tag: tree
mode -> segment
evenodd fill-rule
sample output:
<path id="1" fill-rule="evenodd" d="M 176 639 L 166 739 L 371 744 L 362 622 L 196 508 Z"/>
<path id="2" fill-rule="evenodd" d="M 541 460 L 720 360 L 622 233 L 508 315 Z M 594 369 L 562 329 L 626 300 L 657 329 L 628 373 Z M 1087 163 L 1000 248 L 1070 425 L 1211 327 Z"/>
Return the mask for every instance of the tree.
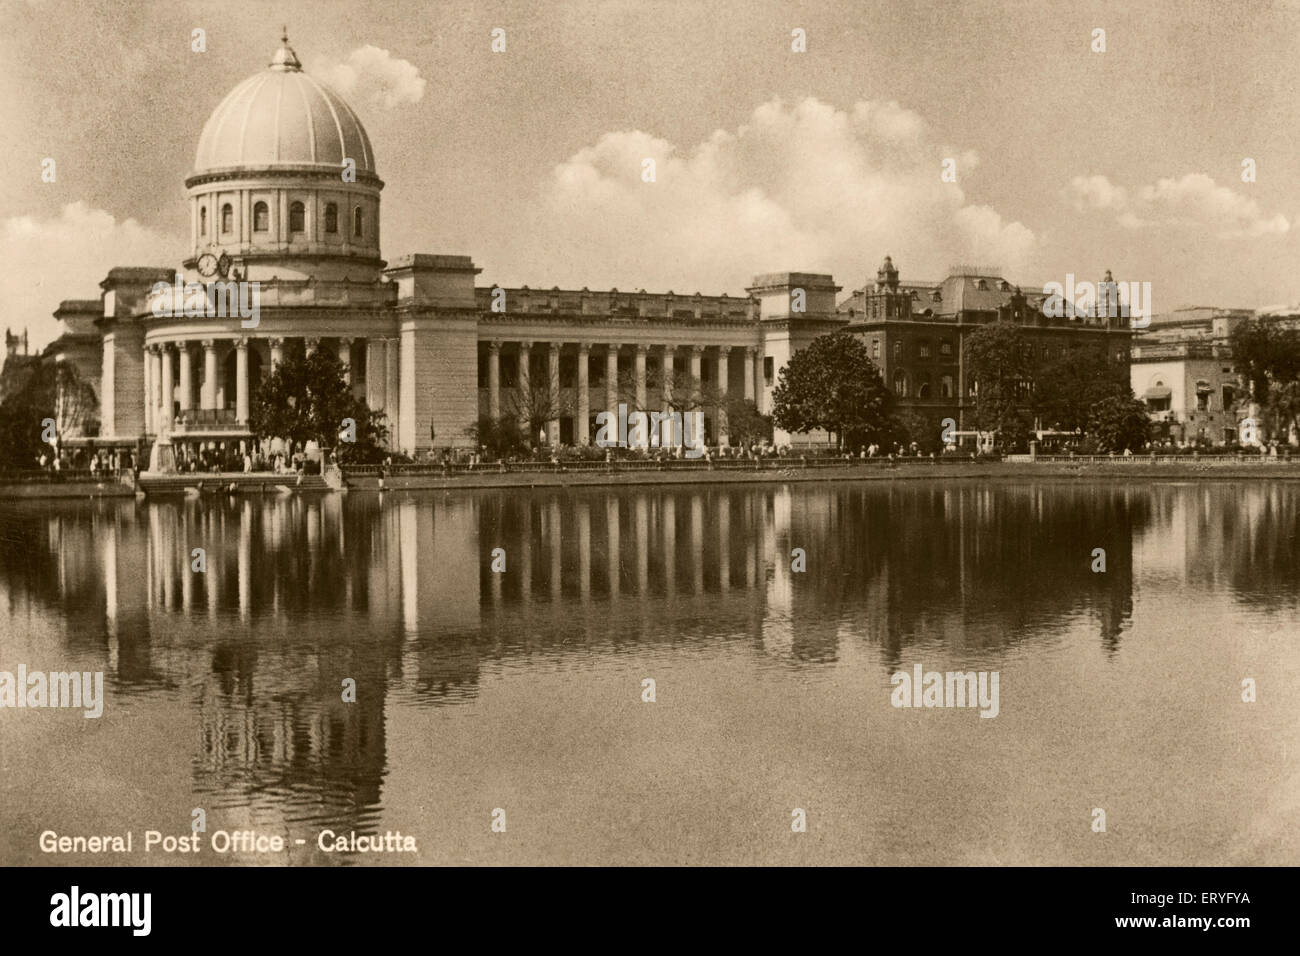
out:
<path id="1" fill-rule="evenodd" d="M 30 362 L 20 375 L 12 376 L 0 409 L 0 464 L 7 468 L 33 468 L 42 453 L 53 457 L 63 439 L 76 435 L 93 436 L 99 434 L 98 401 L 93 386 L 80 377 L 75 366 L 67 362 Z M 43 424 L 48 418 L 54 422 L 55 445 L 42 441 Z"/>
<path id="2" fill-rule="evenodd" d="M 1230 341 L 1234 362 L 1250 390 L 1251 399 L 1260 406 L 1263 419 L 1261 430 L 1265 438 L 1281 435 L 1285 436 L 1300 414 L 1300 396 L 1294 386 L 1300 382 L 1300 330 L 1284 328 L 1263 319 L 1253 319 L 1241 323 L 1231 332 Z"/>
<path id="3" fill-rule="evenodd" d="M 520 430 L 518 421 L 504 417 L 495 420 L 488 416 L 482 416 L 479 420 L 466 428 L 465 433 L 477 446 L 486 448 L 487 457 L 501 459 L 520 454 L 525 450 L 525 442 Z"/>
<path id="4" fill-rule="evenodd" d="M 901 409 L 894 417 L 889 437 L 891 445 L 900 444 L 908 448 L 915 441 L 921 454 L 926 455 L 940 451 L 942 447 L 941 437 L 942 429 L 939 421 L 914 408 Z"/>
<path id="5" fill-rule="evenodd" d="M 746 447 L 759 442 L 771 442 L 773 435 L 773 423 L 772 416 L 760 413 L 755 402 L 751 399 L 734 398 L 727 403 L 727 424 L 729 439 L 733 444 Z"/>
<path id="6" fill-rule="evenodd" d="M 258 389 L 250 409 L 249 428 L 258 439 L 277 438 L 293 443 L 315 441 L 323 448 L 335 448 L 339 459 L 357 462 L 382 460 L 388 435 L 383 413 L 372 411 L 363 399 L 356 397 L 343 377 L 343 369 L 336 357 L 319 348 L 308 355 L 291 355 L 279 363 Z M 340 441 L 340 433 L 349 418 L 356 424 L 356 441 Z"/>
<path id="7" fill-rule="evenodd" d="M 1131 396 L 1131 390 L 1126 368 L 1108 361 L 1104 350 L 1092 348 L 1073 349 L 1065 355 L 1039 363 L 1032 373 L 1034 384 L 1034 409 L 1045 427 L 1068 431 L 1086 428 L 1093 406 L 1106 398 Z"/>
<path id="8" fill-rule="evenodd" d="M 33 374 L 20 386 L 11 391 L 0 404 L 0 464 L 7 469 L 35 469 L 41 454 L 51 456 L 53 451 L 50 445 L 42 441 L 43 420 L 54 417 L 54 399 L 51 391 L 33 386 L 38 376 Z"/>
<path id="9" fill-rule="evenodd" d="M 1148 443 L 1150 436 L 1150 422 L 1145 403 L 1133 397 L 1131 393 L 1126 396 L 1113 396 L 1103 399 L 1093 407 L 1088 423 L 1087 431 L 1102 452 L 1121 452 L 1126 449 L 1139 450 Z"/>
<path id="10" fill-rule="evenodd" d="M 507 414 L 503 415 L 502 421 L 513 421 L 517 430 L 520 422 L 527 426 L 527 444 L 537 443 L 541 431 L 547 432 L 547 444 L 558 443 L 559 436 L 550 434 L 551 423 L 570 413 L 571 407 L 558 388 L 552 389 L 543 383 L 534 387 L 521 385 L 505 392 L 503 396 L 503 407 Z"/>
<path id="11" fill-rule="evenodd" d="M 93 437 L 98 436 L 100 424 L 98 416 L 99 401 L 93 386 L 82 378 L 75 365 L 68 362 L 58 362 L 54 365 L 53 386 L 55 397 L 55 419 L 59 436 L 79 435 Z"/>
<path id="12" fill-rule="evenodd" d="M 978 429 L 1002 432 L 1000 444 L 1008 444 L 1007 437 L 1024 430 L 1024 415 L 1033 393 L 1033 369 L 1032 346 L 1021 328 L 1009 322 L 997 322 L 979 327 L 967 337 L 964 344 L 967 379 L 975 385 L 975 419 Z"/>
<path id="13" fill-rule="evenodd" d="M 773 420 L 776 426 L 791 432 L 805 433 L 817 429 L 833 432 L 841 446 L 859 444 L 887 428 L 893 406 L 893 395 L 885 386 L 879 370 L 871 360 L 863 343 L 846 332 L 834 332 L 814 338 L 807 347 L 796 352 L 780 371 L 778 382 L 773 392 Z"/>

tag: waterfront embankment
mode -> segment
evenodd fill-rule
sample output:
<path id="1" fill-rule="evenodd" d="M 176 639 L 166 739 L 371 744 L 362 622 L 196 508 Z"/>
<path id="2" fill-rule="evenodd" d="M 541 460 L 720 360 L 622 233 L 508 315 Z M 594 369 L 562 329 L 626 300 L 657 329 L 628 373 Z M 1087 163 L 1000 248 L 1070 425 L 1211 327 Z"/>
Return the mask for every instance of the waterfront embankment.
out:
<path id="1" fill-rule="evenodd" d="M 825 459 L 768 459 L 761 463 L 730 461 L 684 467 L 679 462 L 659 466 L 649 462 L 555 466 L 542 463 L 500 465 L 456 466 L 445 472 L 435 467 L 396 466 L 382 477 L 374 466 L 345 470 L 341 487 L 355 491 L 434 490 L 714 484 L 754 485 L 770 483 L 941 480 L 1022 481 L 1026 480 L 1135 482 L 1182 481 L 1300 480 L 1300 460 L 1163 458 L 1135 457 L 1131 458 L 1062 460 L 987 460 L 921 459 L 832 461 Z M 251 495 L 331 492 L 326 482 L 317 476 L 301 482 L 283 474 L 237 474 L 147 476 L 136 486 L 130 481 L 0 481 L 0 499 L 49 498 L 131 497 L 138 490 L 150 495 L 219 494 Z"/>
<path id="2" fill-rule="evenodd" d="M 1150 482 L 1155 481 L 1300 480 L 1300 463 L 1264 462 L 1202 462 L 1152 463 L 1133 459 L 1108 462 L 936 462 L 923 459 L 863 463 L 802 465 L 799 461 L 764 464 L 763 469 L 705 468 L 650 470 L 536 470 L 500 473 L 489 466 L 444 477 L 439 474 L 389 474 L 383 480 L 383 490 L 440 490 L 505 488 L 512 487 L 537 488 L 616 485 L 743 484 L 814 482 L 938 480 L 1022 481 L 1027 480 Z M 352 490 L 380 491 L 380 478 L 369 475 L 348 475 L 345 486 Z"/>

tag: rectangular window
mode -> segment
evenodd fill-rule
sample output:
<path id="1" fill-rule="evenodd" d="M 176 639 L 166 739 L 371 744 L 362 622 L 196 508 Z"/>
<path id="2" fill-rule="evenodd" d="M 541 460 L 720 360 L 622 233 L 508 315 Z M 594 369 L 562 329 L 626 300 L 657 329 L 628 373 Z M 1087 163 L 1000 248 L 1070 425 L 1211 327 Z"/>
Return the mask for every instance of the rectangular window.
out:
<path id="1" fill-rule="evenodd" d="M 919 358 L 924 359 L 929 359 L 931 356 L 931 352 L 929 344 L 922 344 L 918 346 Z"/>
<path id="2" fill-rule="evenodd" d="M 765 356 L 763 362 L 763 374 L 765 387 L 772 387 L 774 378 L 774 359 L 770 356 Z"/>
<path id="3" fill-rule="evenodd" d="M 872 346 L 871 357 L 874 359 L 880 359 L 880 339 L 872 339 Z"/>
<path id="4" fill-rule="evenodd" d="M 941 341 L 940 346 L 940 351 L 941 355 L 948 356 L 952 355 L 952 345 L 951 341 L 946 339 Z"/>

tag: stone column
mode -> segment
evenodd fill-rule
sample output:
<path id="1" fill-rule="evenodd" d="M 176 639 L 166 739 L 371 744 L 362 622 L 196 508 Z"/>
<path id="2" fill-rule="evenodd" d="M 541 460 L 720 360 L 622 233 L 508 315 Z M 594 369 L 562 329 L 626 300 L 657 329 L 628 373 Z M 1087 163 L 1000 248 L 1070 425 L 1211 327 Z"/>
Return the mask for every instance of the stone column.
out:
<path id="1" fill-rule="evenodd" d="M 381 338 L 367 338 L 367 404 L 372 410 L 381 411 L 385 408 L 386 400 L 385 361 L 385 341 Z"/>
<path id="2" fill-rule="evenodd" d="M 143 374 L 144 382 L 144 409 L 145 433 L 153 433 L 155 430 L 153 426 L 153 411 L 154 407 L 153 394 L 153 371 L 154 351 L 153 346 L 145 345 L 144 350 Z"/>
<path id="3" fill-rule="evenodd" d="M 249 412 L 248 367 L 248 338 L 242 337 L 235 342 L 236 352 L 236 421 L 240 424 L 247 424 Z"/>
<path id="4" fill-rule="evenodd" d="M 351 347 L 353 340 L 351 337 L 342 337 L 339 339 L 338 354 L 338 359 L 343 368 L 343 377 L 346 383 L 352 385 L 351 360 Z"/>
<path id="5" fill-rule="evenodd" d="M 500 418 L 500 342 L 495 340 L 488 343 L 488 415 L 494 422 Z"/>
<path id="6" fill-rule="evenodd" d="M 187 342 L 182 342 L 178 344 L 179 354 L 179 368 L 180 408 L 183 413 L 189 411 L 193 408 L 193 384 L 192 355 Z"/>
<path id="7" fill-rule="evenodd" d="M 635 348 L 635 398 L 637 411 L 647 411 L 647 406 L 646 363 L 647 345 L 638 343 Z"/>
<path id="8" fill-rule="evenodd" d="M 170 433 L 173 416 L 174 375 L 170 349 L 163 344 L 159 351 L 161 366 L 161 391 L 159 405 L 160 413 L 158 434 Z"/>
<path id="9" fill-rule="evenodd" d="M 764 391 L 763 364 L 764 358 L 762 348 L 756 348 L 753 353 L 753 373 L 755 385 L 755 402 L 759 412 L 763 412 L 764 398 Z"/>
<path id="10" fill-rule="evenodd" d="M 274 337 L 269 339 L 271 364 L 273 369 L 281 363 L 283 359 L 283 347 L 284 339 L 280 337 Z"/>
<path id="11" fill-rule="evenodd" d="M 528 434 L 531 430 L 531 425 L 528 421 L 532 410 L 532 394 L 530 378 L 531 351 L 532 341 L 524 341 L 519 343 L 519 349 L 517 358 L 516 393 L 518 398 L 516 412 L 517 416 L 528 426 L 526 430 L 527 440 L 530 445 L 536 438 L 536 434 Z"/>
<path id="12" fill-rule="evenodd" d="M 719 397 L 719 402 L 717 410 L 717 441 L 719 445 L 729 444 L 726 432 L 726 403 L 728 396 L 728 371 L 730 346 L 720 346 L 718 351 L 717 368 L 717 386 Z"/>
<path id="13" fill-rule="evenodd" d="M 671 414 L 672 388 L 674 372 L 674 356 L 675 348 L 671 345 L 666 345 L 663 350 L 661 374 L 661 405 L 665 413 Z M 660 426 L 660 445 L 666 447 L 672 447 L 676 440 L 674 425 L 672 421 L 665 420 Z"/>
<path id="14" fill-rule="evenodd" d="M 744 381 L 744 399 L 754 401 L 755 399 L 755 358 L 757 351 L 755 347 L 746 347 L 745 352 Z"/>
<path id="15" fill-rule="evenodd" d="M 400 447 L 398 440 L 400 421 L 400 413 L 399 345 L 401 341 L 397 338 L 385 339 L 385 406 L 390 432 L 389 448 Z"/>
<path id="16" fill-rule="evenodd" d="M 204 378 L 201 395 L 201 409 L 211 410 L 216 408 L 216 392 L 217 362 L 214 339 L 206 339 L 201 342 L 204 352 Z"/>
<path id="17" fill-rule="evenodd" d="M 578 346 L 577 389 L 577 406 L 575 436 L 576 444 L 581 447 L 586 444 L 590 436 L 589 431 L 589 420 L 590 411 L 589 394 L 589 362 L 590 342 L 580 342 Z"/>
<path id="18" fill-rule="evenodd" d="M 692 347 L 690 362 L 690 375 L 694 382 L 695 386 L 698 387 L 702 380 L 702 355 L 704 350 L 704 346 L 696 345 Z"/>
<path id="19" fill-rule="evenodd" d="M 618 410 L 618 345 L 611 344 L 606 346 L 606 389 L 607 409 L 617 418 Z"/>
<path id="20" fill-rule="evenodd" d="M 548 440 L 552 446 L 558 446 L 560 442 L 560 422 L 559 418 L 560 400 L 560 387 L 559 364 L 561 343 L 551 341 L 549 345 L 548 368 L 548 400 L 550 417 L 547 424 L 547 433 Z"/>

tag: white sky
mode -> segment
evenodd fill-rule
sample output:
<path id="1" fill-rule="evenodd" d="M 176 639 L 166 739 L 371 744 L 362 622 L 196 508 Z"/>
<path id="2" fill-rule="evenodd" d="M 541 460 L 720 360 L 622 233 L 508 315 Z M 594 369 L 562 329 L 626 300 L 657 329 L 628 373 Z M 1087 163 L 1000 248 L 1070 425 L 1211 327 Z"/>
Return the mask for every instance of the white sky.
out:
<path id="1" fill-rule="evenodd" d="M 266 65 L 283 23 L 309 72 L 338 86 L 368 126 L 383 180 L 382 244 L 386 258 L 416 252 L 472 255 L 488 283 L 740 294 L 757 272 L 828 271 L 847 289 L 862 284 L 889 252 L 906 280 L 938 280 L 955 261 L 1002 266 L 1007 278 L 1028 288 L 1066 276 L 1151 281 L 1156 312 L 1188 304 L 1253 307 L 1300 300 L 1300 152 L 1297 148 L 1300 10 L 1296 3 L 1124 2 L 723 2 L 409 3 L 112 3 L 81 0 L 0 0 L 0 296 L 8 326 L 28 326 L 38 346 L 59 332 L 49 313 L 60 299 L 97 296 L 97 282 L 112 265 L 178 265 L 189 224 L 183 186 L 204 120 L 230 88 Z M 190 53 L 190 30 L 207 30 L 208 52 Z M 57 183 L 39 181 L 44 157 L 57 159 Z M 506 29 L 506 53 L 489 51 L 493 27 Z M 807 30 L 807 53 L 790 52 L 794 27 Z M 956 160 L 957 184 L 939 179 L 943 159 Z M 645 157 L 657 160 L 657 182 L 640 181 Z M 1105 28 L 1107 52 L 1091 52 L 1092 30 Z M 1246 156 L 1257 162 L 1257 182 L 1240 178 Z"/>

